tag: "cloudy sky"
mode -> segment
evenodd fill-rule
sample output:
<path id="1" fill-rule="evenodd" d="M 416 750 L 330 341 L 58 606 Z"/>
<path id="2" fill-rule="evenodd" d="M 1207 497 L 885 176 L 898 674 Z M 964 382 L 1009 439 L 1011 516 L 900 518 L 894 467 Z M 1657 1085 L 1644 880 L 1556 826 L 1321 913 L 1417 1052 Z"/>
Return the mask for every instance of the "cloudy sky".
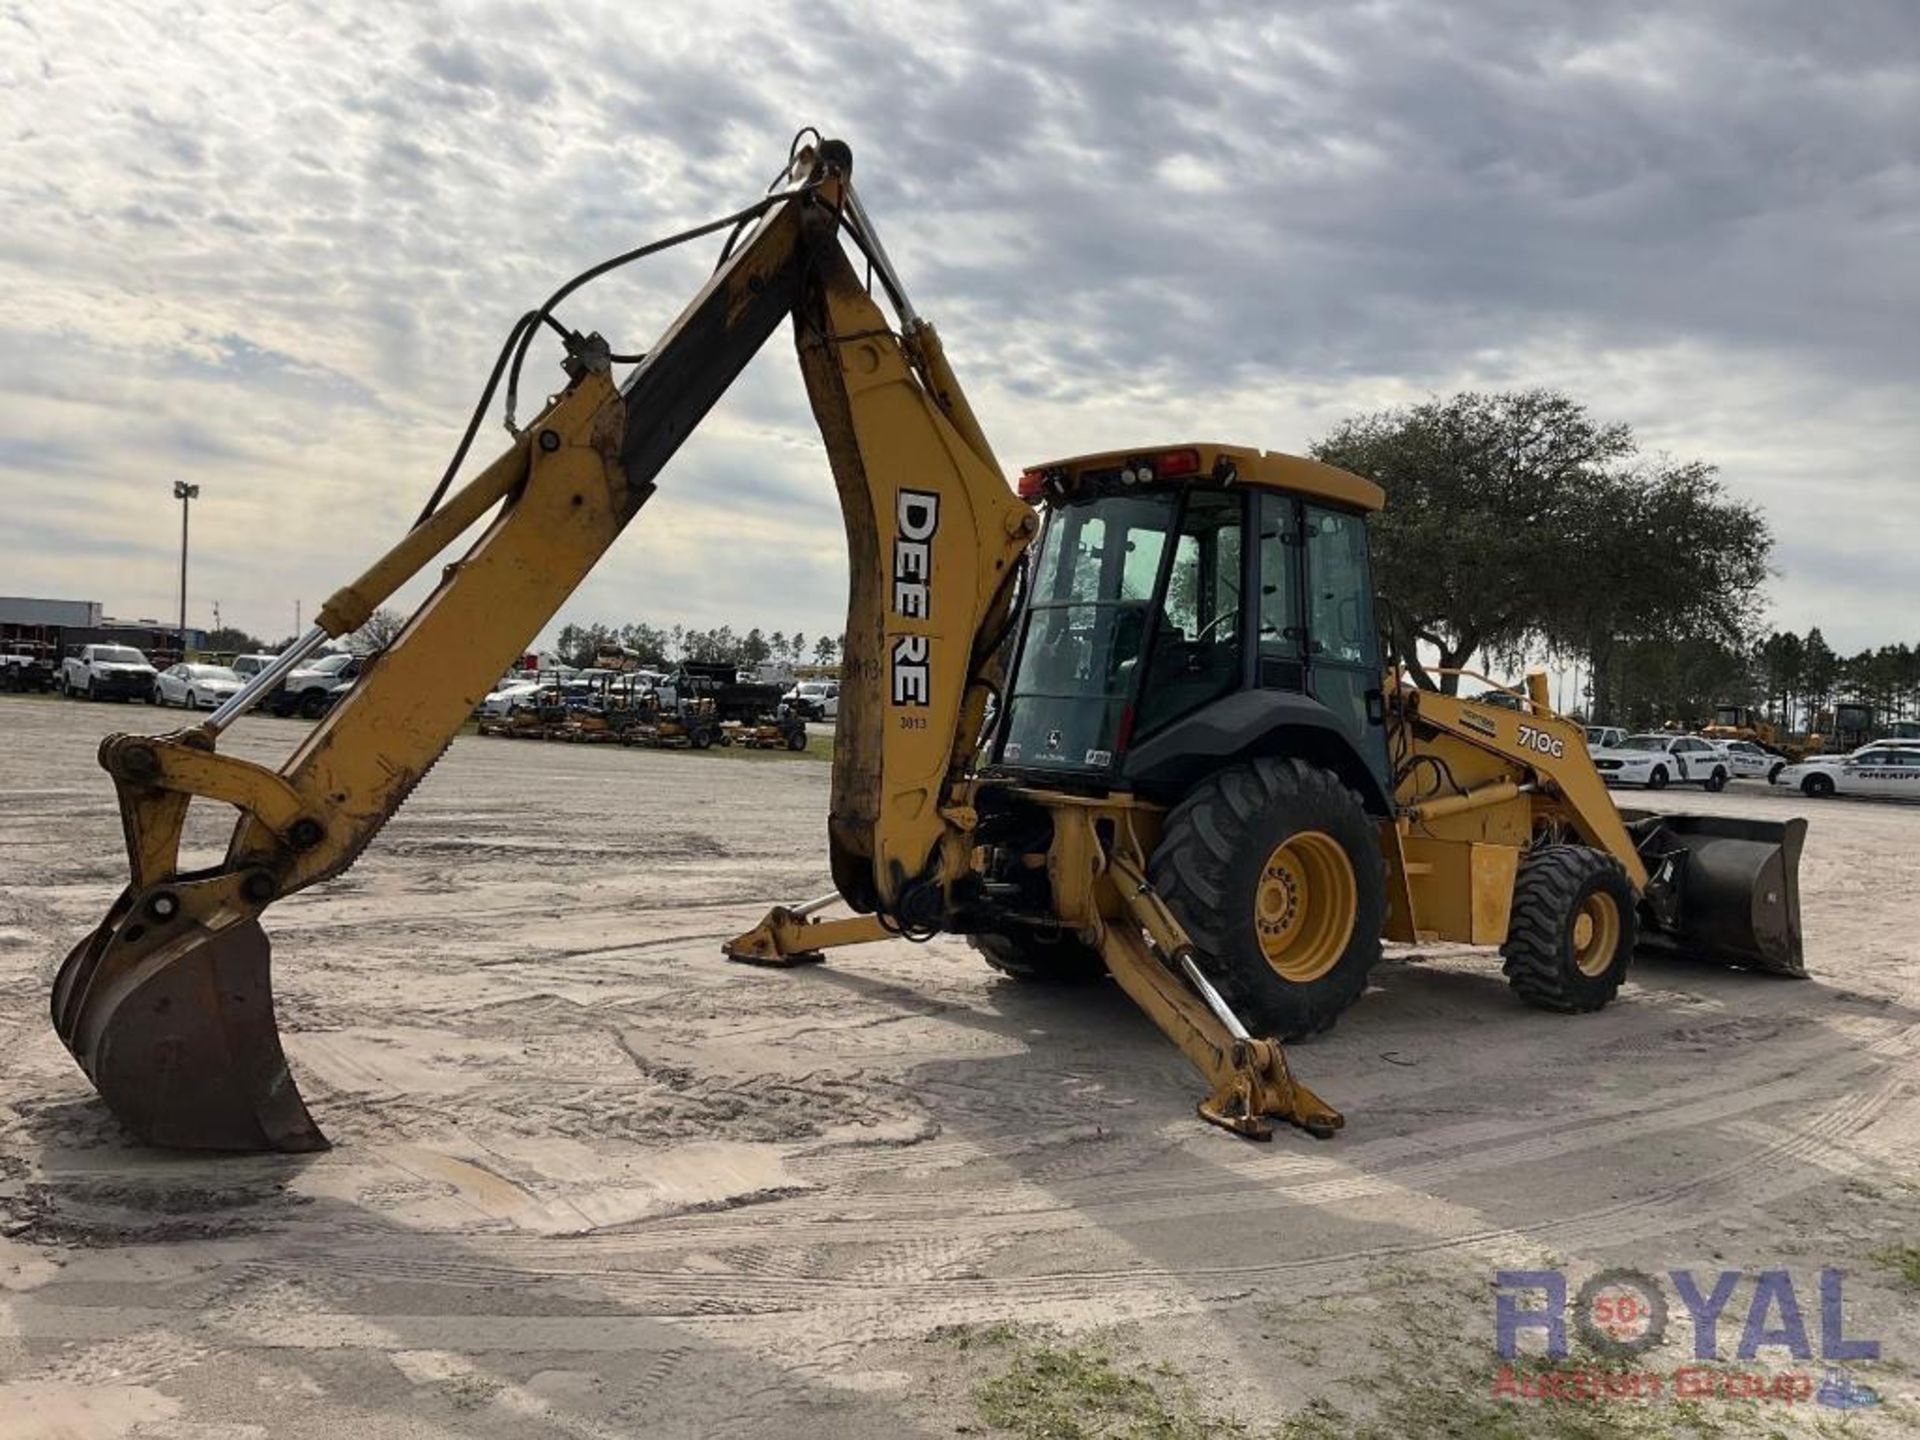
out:
<path id="1" fill-rule="evenodd" d="M 1920 510 L 1908 477 L 1920 448 L 1920 10 L 1909 3 L 1456 3 L 805 5 L 705 3 L 112 3 L 0 0 L 0 593 L 96 598 L 120 616 L 172 614 L 178 519 L 170 482 L 197 479 L 192 610 L 276 638 L 400 534 L 442 466 L 510 319 L 586 263 L 757 196 L 802 122 L 850 141 L 863 194 L 920 309 L 933 317 L 1004 461 L 1195 435 L 1298 451 L 1346 414 L 1467 386 L 1562 385 L 1660 450 L 1717 462 L 1733 492 L 1764 503 L 1779 538 L 1772 618 L 1786 628 L 1818 623 L 1843 648 L 1920 637 Z M 845 587 L 838 512 L 787 340 L 779 336 L 664 475 L 662 491 L 560 617 L 837 632 Z M 705 248 L 591 289 L 563 314 L 643 349 L 712 260 Z"/>

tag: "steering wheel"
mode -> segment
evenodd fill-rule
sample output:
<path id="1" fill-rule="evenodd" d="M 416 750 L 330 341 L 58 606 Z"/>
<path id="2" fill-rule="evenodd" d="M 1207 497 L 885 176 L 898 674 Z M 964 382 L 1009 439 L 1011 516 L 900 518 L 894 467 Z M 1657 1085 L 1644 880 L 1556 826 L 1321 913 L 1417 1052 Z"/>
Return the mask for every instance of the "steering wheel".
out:
<path id="1" fill-rule="evenodd" d="M 1230 608 L 1219 613 L 1197 633 L 1192 643 L 1197 645 L 1206 642 L 1213 631 L 1225 622 L 1236 619 L 1236 612 Z"/>

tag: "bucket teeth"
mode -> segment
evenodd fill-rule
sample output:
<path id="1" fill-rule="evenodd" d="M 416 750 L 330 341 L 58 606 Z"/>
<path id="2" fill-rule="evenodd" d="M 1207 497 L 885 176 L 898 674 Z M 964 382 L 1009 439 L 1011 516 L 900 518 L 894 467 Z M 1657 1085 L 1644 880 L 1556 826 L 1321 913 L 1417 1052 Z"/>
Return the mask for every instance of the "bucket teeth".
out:
<path id="1" fill-rule="evenodd" d="M 141 946 L 134 928 L 116 924 L 125 906 L 71 952 L 57 975 L 53 996 L 54 1027 L 119 1121 L 143 1143 L 164 1147 L 232 1151 L 313 1151 L 328 1147 L 289 1073 L 277 1028 L 270 981 L 270 943 L 257 921 L 249 919 L 216 931 L 194 923 L 158 945 Z"/>

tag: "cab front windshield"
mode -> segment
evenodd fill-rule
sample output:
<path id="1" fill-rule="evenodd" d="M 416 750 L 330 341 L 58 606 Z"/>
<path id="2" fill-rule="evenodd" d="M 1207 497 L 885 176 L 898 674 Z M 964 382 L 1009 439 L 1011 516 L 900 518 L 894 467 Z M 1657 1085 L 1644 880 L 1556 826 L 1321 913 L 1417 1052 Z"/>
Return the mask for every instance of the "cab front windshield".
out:
<path id="1" fill-rule="evenodd" d="M 1034 568 L 1026 634 L 1015 679 L 1004 757 L 1009 763 L 1104 765 L 1109 762 L 1121 716 L 1144 645 L 1146 623 L 1178 495 L 1168 491 L 1109 497 L 1097 504 L 1065 506 L 1050 517 Z"/>
<path id="2" fill-rule="evenodd" d="M 1123 745 L 1128 704 L 1138 704 L 1136 731 L 1143 734 L 1232 686 L 1239 673 L 1240 544 L 1242 509 L 1239 494 L 1191 491 L 1182 510 L 1180 492 L 1144 490 L 1064 506 L 1052 513 L 1037 553 L 1025 636 L 1014 676 L 1002 760 L 1012 765 L 1106 768 Z"/>

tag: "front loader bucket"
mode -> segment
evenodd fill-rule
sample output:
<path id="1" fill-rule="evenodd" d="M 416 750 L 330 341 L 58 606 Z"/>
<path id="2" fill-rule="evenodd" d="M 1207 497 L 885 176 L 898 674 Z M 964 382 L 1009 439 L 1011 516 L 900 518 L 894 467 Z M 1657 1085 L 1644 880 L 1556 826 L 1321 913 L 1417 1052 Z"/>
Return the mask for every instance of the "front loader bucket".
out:
<path id="1" fill-rule="evenodd" d="M 193 923 L 158 945 L 142 946 L 143 928 L 127 921 L 124 905 L 72 952 L 59 969 L 52 996 L 55 1029 L 118 1120 L 140 1140 L 154 1146 L 229 1151 L 311 1151 L 328 1148 L 290 1076 L 277 1030 L 269 974 L 270 942 L 252 918 L 215 931 Z"/>
<path id="2" fill-rule="evenodd" d="M 1650 874 L 1643 939 L 1654 946 L 1707 961 L 1799 977 L 1805 977 L 1798 885 L 1798 865 L 1807 827 L 1805 819 L 1774 822 L 1705 815 L 1627 815 L 1629 829 Z"/>

